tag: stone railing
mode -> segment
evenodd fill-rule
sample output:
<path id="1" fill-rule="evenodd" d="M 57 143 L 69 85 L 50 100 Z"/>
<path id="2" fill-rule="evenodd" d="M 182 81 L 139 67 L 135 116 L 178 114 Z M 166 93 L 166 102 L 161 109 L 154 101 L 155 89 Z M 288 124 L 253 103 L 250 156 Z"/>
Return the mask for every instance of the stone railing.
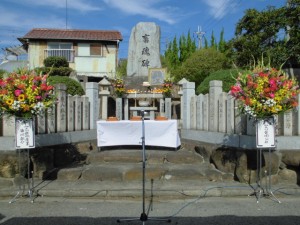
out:
<path id="1" fill-rule="evenodd" d="M 55 108 L 47 112 L 42 116 L 37 116 L 35 119 L 35 134 L 51 134 L 56 133 L 78 131 L 94 129 L 96 128 L 96 123 L 99 114 L 98 85 L 97 83 L 87 83 L 85 88 L 86 92 L 86 96 L 71 96 L 66 94 L 66 86 L 63 84 L 58 84 L 55 88 L 58 102 Z M 0 136 L 5 137 L 15 136 L 15 125 L 14 116 L 9 118 L 3 118 L 2 122 L 0 126 Z"/>
<path id="2" fill-rule="evenodd" d="M 186 81 L 182 83 L 181 96 L 181 121 L 182 137 L 198 141 L 209 142 L 216 144 L 248 148 L 255 148 L 255 138 L 256 130 L 253 121 L 248 119 L 245 115 L 239 115 L 238 111 L 236 107 L 236 102 L 232 96 L 222 91 L 222 81 L 211 81 L 210 84 L 209 93 L 204 95 L 203 94 L 197 95 L 195 93 L 195 83 Z M 296 146 L 299 141 L 300 131 L 300 112 L 296 110 L 276 116 L 276 142 L 278 147 L 290 149 L 300 148 Z M 297 97 L 300 101 L 300 96 Z"/>

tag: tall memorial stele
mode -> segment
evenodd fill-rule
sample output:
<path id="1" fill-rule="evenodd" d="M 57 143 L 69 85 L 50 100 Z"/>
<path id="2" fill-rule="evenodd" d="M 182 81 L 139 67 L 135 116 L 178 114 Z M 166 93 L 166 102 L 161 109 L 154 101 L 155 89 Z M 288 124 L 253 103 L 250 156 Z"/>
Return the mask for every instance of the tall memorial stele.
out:
<path id="1" fill-rule="evenodd" d="M 141 77 L 148 78 L 148 73 L 150 68 L 161 68 L 160 53 L 160 38 L 161 32 L 159 26 L 152 22 L 140 22 L 134 27 L 132 29 L 129 42 L 128 58 L 127 67 L 127 77 Z"/>

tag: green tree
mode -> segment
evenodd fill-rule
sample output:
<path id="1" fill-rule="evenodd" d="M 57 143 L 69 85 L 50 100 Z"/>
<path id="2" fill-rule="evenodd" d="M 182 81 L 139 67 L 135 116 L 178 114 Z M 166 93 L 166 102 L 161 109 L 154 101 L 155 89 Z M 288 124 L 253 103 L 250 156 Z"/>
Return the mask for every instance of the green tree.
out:
<path id="1" fill-rule="evenodd" d="M 176 35 L 173 40 L 172 46 L 171 59 L 170 57 L 171 61 L 171 64 L 172 70 L 177 68 L 180 64 L 179 55 L 179 50 L 177 42 L 177 40 Z"/>
<path id="2" fill-rule="evenodd" d="M 224 28 L 223 28 L 220 34 L 220 39 L 218 45 L 218 50 L 223 53 L 226 51 L 226 41 L 224 39 Z"/>
<path id="3" fill-rule="evenodd" d="M 210 43 L 210 47 L 218 49 L 217 48 L 217 46 L 214 34 L 214 32 L 212 31 Z"/>
<path id="4" fill-rule="evenodd" d="M 174 74 L 175 82 L 177 82 L 183 78 L 185 78 L 191 82 L 195 82 L 196 86 L 198 86 L 211 72 L 219 70 L 224 68 L 228 68 L 229 66 L 228 62 L 226 58 L 225 54 L 222 53 L 213 48 L 206 49 L 200 49 L 193 53 L 182 65 L 182 66 L 176 69 L 173 74 Z"/>
<path id="5" fill-rule="evenodd" d="M 300 50 L 300 35 L 299 31 L 300 25 L 300 0 L 289 0 L 289 5 L 277 9 L 274 7 L 268 7 L 267 9 L 260 11 L 253 9 L 248 9 L 243 17 L 239 21 L 236 27 L 236 37 L 230 41 L 231 45 L 233 48 L 235 63 L 239 66 L 248 67 L 261 59 L 263 54 L 266 62 L 270 59 L 271 66 L 279 67 L 284 63 L 294 66 L 300 64 L 300 58 L 299 54 Z"/>
<path id="6" fill-rule="evenodd" d="M 205 94 L 209 92 L 209 82 L 213 80 L 219 80 L 223 82 L 223 86 L 222 88 L 224 92 L 229 92 L 230 89 L 232 85 L 233 85 L 236 83 L 236 79 L 239 73 L 240 72 L 244 72 L 244 71 L 237 69 L 223 69 L 225 70 L 220 70 L 213 72 L 203 80 L 200 85 L 196 88 L 196 93 L 198 94 L 203 93 L 201 94 Z"/>
<path id="7" fill-rule="evenodd" d="M 284 9 L 283 17 L 285 18 L 286 24 L 287 39 L 286 44 L 286 48 L 289 56 L 288 65 L 296 67 L 300 67 L 300 31 L 300 0 L 288 0 L 288 4 L 287 5 Z"/>
<path id="8" fill-rule="evenodd" d="M 187 48 L 187 58 L 191 56 L 196 50 L 197 48 L 195 40 L 192 40 L 190 33 L 190 32 L 189 30 L 187 37 L 187 46 L 186 44 Z"/>
<path id="9" fill-rule="evenodd" d="M 181 63 L 185 61 L 186 60 L 188 55 L 187 42 L 186 38 L 183 34 L 180 38 L 179 43 L 179 60 Z"/>

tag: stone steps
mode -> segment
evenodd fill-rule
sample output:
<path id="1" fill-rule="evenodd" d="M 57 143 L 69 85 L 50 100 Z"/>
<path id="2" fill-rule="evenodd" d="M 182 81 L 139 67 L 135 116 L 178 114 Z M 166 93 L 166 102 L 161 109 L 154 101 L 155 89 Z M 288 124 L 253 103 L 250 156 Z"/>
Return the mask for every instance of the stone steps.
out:
<path id="1" fill-rule="evenodd" d="M 85 164 L 61 169 L 57 173 L 57 180 L 76 181 L 104 181 L 125 182 L 138 181 L 142 179 L 143 173 L 142 152 L 139 150 L 122 149 L 120 150 L 94 151 L 89 153 Z M 201 180 L 212 181 L 233 180 L 233 174 L 225 174 L 213 168 L 210 163 L 204 162 L 203 158 L 200 155 L 193 151 L 181 150 L 177 151 L 155 150 L 146 150 L 145 176 L 147 180 L 151 180 L 169 182 L 176 181 Z"/>

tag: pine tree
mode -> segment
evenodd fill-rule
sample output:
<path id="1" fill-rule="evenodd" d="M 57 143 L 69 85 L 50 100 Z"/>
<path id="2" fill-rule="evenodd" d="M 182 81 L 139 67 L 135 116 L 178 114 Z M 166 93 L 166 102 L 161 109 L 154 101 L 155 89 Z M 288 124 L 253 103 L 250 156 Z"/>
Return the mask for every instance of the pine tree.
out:
<path id="1" fill-rule="evenodd" d="M 180 65 L 179 56 L 179 51 L 177 43 L 177 40 L 176 35 L 173 40 L 172 46 L 171 61 L 171 69 L 175 69 Z"/>
<path id="2" fill-rule="evenodd" d="M 220 38 L 218 46 L 218 50 L 223 53 L 225 52 L 226 43 L 224 39 L 224 28 L 223 28 L 220 34 Z"/>
<path id="3" fill-rule="evenodd" d="M 214 33 L 212 30 L 211 39 L 210 47 L 218 49 L 217 48 L 217 46 L 214 34 Z"/>
<path id="4" fill-rule="evenodd" d="M 180 63 L 184 62 L 187 59 L 188 55 L 187 41 L 184 35 L 183 34 L 180 38 L 179 43 L 179 59 Z"/>

